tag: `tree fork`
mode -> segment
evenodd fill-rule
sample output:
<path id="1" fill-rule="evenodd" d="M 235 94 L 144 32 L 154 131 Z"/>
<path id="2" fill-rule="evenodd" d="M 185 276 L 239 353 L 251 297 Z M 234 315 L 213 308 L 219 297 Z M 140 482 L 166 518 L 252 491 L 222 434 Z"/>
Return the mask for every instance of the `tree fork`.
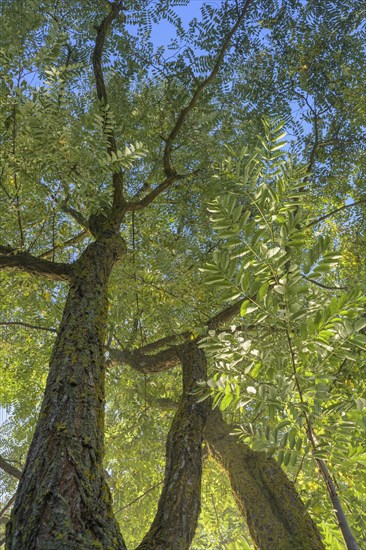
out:
<path id="1" fill-rule="evenodd" d="M 114 264 L 125 252 L 125 243 L 116 235 L 112 238 L 101 238 L 88 246 L 73 267 L 73 274 L 61 324 L 50 361 L 50 368 L 44 398 L 35 432 L 18 489 L 15 504 L 7 527 L 6 550 L 46 550 L 89 550 L 93 548 L 125 550 L 125 545 L 112 511 L 111 496 L 105 479 L 103 467 L 104 441 L 104 386 L 105 382 L 104 343 L 108 308 L 107 289 L 109 277 Z"/>

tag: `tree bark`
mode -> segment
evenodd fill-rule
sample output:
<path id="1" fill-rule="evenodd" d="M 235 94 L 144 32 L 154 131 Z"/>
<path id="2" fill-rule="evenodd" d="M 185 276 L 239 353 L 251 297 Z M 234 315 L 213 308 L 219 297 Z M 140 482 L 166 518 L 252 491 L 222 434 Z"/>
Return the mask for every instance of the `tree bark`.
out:
<path id="1" fill-rule="evenodd" d="M 231 429 L 224 421 L 220 412 L 216 410 L 210 412 L 205 431 L 205 439 L 213 456 L 223 468 L 229 477 L 232 489 L 239 508 L 247 524 L 254 543 L 259 550 L 324 550 L 324 546 L 316 527 L 306 510 L 292 483 L 288 479 L 278 464 L 263 453 L 252 451 L 249 446 L 237 441 L 231 434 Z"/>
<path id="2" fill-rule="evenodd" d="M 139 546 L 137 550 L 149 550 L 153 549 L 168 550 L 188 550 L 194 536 L 200 511 L 202 463 L 202 448 L 203 434 L 207 416 L 208 402 L 197 403 L 197 395 L 192 393 L 196 387 L 196 381 L 206 379 L 206 361 L 203 351 L 198 348 L 196 343 L 192 342 L 179 347 L 178 352 L 183 368 L 183 397 L 174 418 L 168 435 L 166 449 L 166 463 L 164 484 L 160 498 L 156 515 L 150 529 Z"/>
<path id="3" fill-rule="evenodd" d="M 6 546 L 7 550 L 58 550 L 125 549 L 125 545 L 112 511 L 111 496 L 105 480 L 103 467 L 104 439 L 104 341 L 108 307 L 107 288 L 110 273 L 114 264 L 125 252 L 124 242 L 117 235 L 100 239 L 89 245 L 73 267 L 73 274 L 60 328 L 51 358 L 49 374 L 39 418 L 18 489 L 15 504 L 7 527 Z"/>

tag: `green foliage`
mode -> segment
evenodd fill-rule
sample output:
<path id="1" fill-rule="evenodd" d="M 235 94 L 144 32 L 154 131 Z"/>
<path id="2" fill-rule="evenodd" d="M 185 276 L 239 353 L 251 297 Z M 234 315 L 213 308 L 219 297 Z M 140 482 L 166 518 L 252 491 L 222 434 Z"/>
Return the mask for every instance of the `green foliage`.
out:
<path id="1" fill-rule="evenodd" d="M 326 496 L 314 470 L 314 456 L 325 457 L 336 471 L 342 499 L 349 507 L 356 532 L 366 532 L 362 503 L 364 494 L 365 378 L 361 360 L 365 337 L 362 313 L 365 304 L 358 289 L 366 282 L 365 227 L 362 205 L 344 210 L 316 225 L 308 225 L 324 214 L 364 197 L 365 133 L 366 113 L 362 93 L 366 75 L 362 2 L 260 1 L 252 4 L 218 74 L 188 116 L 173 146 L 174 169 L 189 176 L 168 189 L 146 208 L 126 215 L 120 231 L 128 246 L 128 258 L 113 271 L 110 288 L 109 345 L 134 349 L 165 336 L 188 331 L 196 333 L 228 302 L 243 299 L 240 317 L 214 331 L 201 343 L 215 366 L 205 391 L 239 428 L 238 434 L 256 449 L 266 450 L 282 463 L 317 517 L 329 548 L 335 548 L 339 537 Z M 90 214 L 112 204 L 114 173 L 123 173 L 126 200 L 143 197 L 165 179 L 163 156 L 166 139 L 195 90 L 212 69 L 220 49 L 237 16 L 238 2 L 202 3 L 200 15 L 194 2 L 175 0 L 129 4 L 108 30 L 102 62 L 109 103 L 98 102 L 91 60 L 97 27 L 110 9 L 105 1 L 4 0 L 1 4 L 2 29 L 0 45 L 0 183 L 1 243 L 58 262 L 74 262 L 92 238 L 69 211 L 72 207 L 87 220 Z M 130 507 L 132 501 L 162 479 L 165 439 L 172 413 L 152 405 L 162 397 L 180 399 L 180 373 L 144 377 L 125 366 L 109 371 L 106 401 L 106 463 L 116 504 L 117 515 L 127 540 L 132 544 L 140 540 L 152 518 L 159 487 Z M 8 422 L 1 426 L 0 453 L 22 467 L 41 403 L 55 333 L 13 323 L 58 329 L 67 288 L 29 275 L 1 270 L 0 357 L 0 406 L 9 410 Z M 208 465 L 203 510 L 194 548 L 246 548 L 242 527 L 221 474 Z M 304 429 L 304 417 L 311 416 L 318 441 L 316 451 L 309 445 Z M 16 482 L 1 472 L 2 504 L 11 496 Z M 114 132 L 117 152 L 108 151 L 108 141 Z M 284 148 L 284 119 L 291 136 Z M 166 46 L 159 42 L 165 33 L 173 36 Z M 270 114 L 279 118 L 271 122 L 262 116 Z M 203 266 L 205 285 L 197 267 Z M 326 289 L 318 284 L 347 289 Z M 238 141 L 247 145 L 238 152 Z M 170 26 L 158 27 L 163 19 Z"/>
<path id="2" fill-rule="evenodd" d="M 365 385 L 362 373 L 362 352 L 366 351 L 365 320 L 365 297 L 357 286 L 343 292 L 337 270 L 340 257 L 331 236 L 315 231 L 306 204 L 311 191 L 306 171 L 285 153 L 277 153 L 284 145 L 277 121 L 264 121 L 264 137 L 258 136 L 259 145 L 254 156 L 249 159 L 242 151 L 235 160 L 224 167 L 224 175 L 232 180 L 230 192 L 210 203 L 211 222 L 221 242 L 221 248 L 213 253 L 213 261 L 203 267 L 206 283 L 225 299 L 242 299 L 239 321 L 229 329 L 214 330 L 201 340 L 201 346 L 213 361 L 216 373 L 207 383 L 209 389 L 200 399 L 213 394 L 215 407 L 237 410 L 243 424 L 237 431 L 239 438 L 252 445 L 255 450 L 265 450 L 298 477 L 301 470 L 307 473 L 314 467 L 313 458 L 325 459 L 341 484 L 341 493 L 350 504 L 354 526 L 362 534 L 366 519 L 360 510 L 358 500 L 365 485 L 365 444 L 366 416 Z M 309 421 L 314 431 L 315 443 L 309 435 Z"/>

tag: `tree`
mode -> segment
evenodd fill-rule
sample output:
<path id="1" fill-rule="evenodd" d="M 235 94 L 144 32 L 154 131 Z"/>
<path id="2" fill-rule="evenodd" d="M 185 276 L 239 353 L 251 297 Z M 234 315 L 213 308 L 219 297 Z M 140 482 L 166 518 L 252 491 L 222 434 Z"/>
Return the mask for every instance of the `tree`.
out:
<path id="1" fill-rule="evenodd" d="M 285 2 L 202 4 L 202 20 L 194 19 L 187 27 L 181 22 L 172 3 L 75 2 L 32 1 L 1 3 L 5 31 L 1 48 L 3 66 L 1 117 L 3 121 L 1 197 L 3 213 L 0 258 L 3 293 L 3 388 L 0 403 L 10 408 L 9 443 L 3 443 L 4 517 L 13 509 L 7 526 L 6 548 L 127 548 L 122 534 L 140 548 L 190 548 L 200 515 L 203 439 L 208 452 L 226 470 L 241 513 L 257 548 L 322 548 L 338 544 L 330 519 L 316 527 L 293 485 L 280 468 L 282 448 L 258 447 L 258 432 L 271 413 L 263 410 L 256 420 L 250 403 L 233 408 L 232 379 L 223 385 L 212 358 L 208 366 L 209 393 L 214 402 L 199 393 L 206 386 L 206 359 L 201 348 L 241 315 L 247 331 L 244 297 L 203 282 L 198 268 L 229 238 L 217 220 L 210 224 L 206 206 L 224 194 L 230 202 L 235 177 L 230 170 L 237 153 L 238 140 L 247 146 L 244 156 L 258 149 L 258 138 L 268 155 L 268 176 L 282 153 L 276 145 L 269 148 L 261 117 L 275 113 L 294 134 L 291 145 L 306 193 L 290 198 L 300 232 L 304 219 L 332 220 L 321 229 L 346 252 L 334 285 L 331 274 L 320 286 L 349 286 L 362 270 L 362 231 L 357 231 L 365 196 L 362 195 L 365 109 L 358 94 L 365 70 L 362 40 L 362 4 Z M 142 508 L 138 522 L 134 514 L 128 528 L 122 513 L 141 490 L 140 479 L 150 483 L 151 491 L 163 485 L 155 518 L 150 504 Z M 196 533 L 197 548 L 235 545 L 235 538 L 243 536 L 239 516 L 229 521 L 227 541 L 218 527 L 218 536 Z M 343 357 L 336 383 L 344 376 L 353 386 L 360 410 L 365 405 L 357 355 L 353 374 L 346 362 L 355 358 Z M 163 46 L 154 46 L 149 36 L 161 19 L 166 19 L 176 33 L 170 58 Z M 310 474 L 310 467 L 297 466 L 305 492 L 311 496 L 314 486 L 324 498 L 322 485 Z M 239 443 L 229 434 L 246 418 L 259 429 Z M 214 496 L 225 491 L 217 474 L 211 479 L 215 517 L 220 515 Z M 365 519 L 360 510 L 351 510 L 352 527 L 360 535 Z M 233 412 L 230 428 L 213 405 L 221 400 L 221 410 L 231 405 Z M 166 464 L 163 478 L 161 452 L 172 410 L 176 409 L 166 442 Z M 274 324 L 264 323 L 260 337 L 265 351 Z M 255 231 L 250 215 L 252 204 L 243 198 L 236 207 L 248 207 L 247 231 Z M 223 274 L 231 262 L 215 252 L 213 258 Z M 352 447 L 359 462 L 363 449 L 356 435 Z M 123 492 L 123 504 L 113 508 L 108 481 L 117 502 Z M 317 237 L 311 229 L 304 237 L 309 248 Z M 334 27 L 332 40 L 324 40 L 324 28 Z M 253 281 L 260 279 L 259 266 L 251 265 Z M 287 434 L 291 446 L 302 438 L 293 432 Z M 360 313 L 361 302 L 353 304 L 353 322 Z M 354 243 L 347 238 L 348 228 L 358 233 Z M 242 337 L 235 328 L 232 338 L 236 346 Z M 15 501 L 13 478 L 20 479 Z M 359 495 L 353 483 L 353 507 Z"/>

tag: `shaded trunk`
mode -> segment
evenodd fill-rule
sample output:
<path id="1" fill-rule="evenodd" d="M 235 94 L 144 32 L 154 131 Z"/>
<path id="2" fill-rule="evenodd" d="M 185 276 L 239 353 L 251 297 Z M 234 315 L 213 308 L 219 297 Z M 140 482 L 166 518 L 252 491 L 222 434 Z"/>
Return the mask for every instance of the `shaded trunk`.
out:
<path id="1" fill-rule="evenodd" d="M 11 550 L 53 549 L 88 550 L 93 548 L 121 550 L 126 548 L 112 511 L 111 498 L 104 476 L 103 464 L 104 416 L 104 343 L 108 304 L 107 297 L 107 284 L 113 266 L 124 251 L 124 242 L 117 236 L 90 244 L 73 267 L 73 274 L 60 328 L 51 357 L 49 374 L 39 418 L 18 489 L 15 504 L 7 528 L 6 549 Z"/>
<path id="2" fill-rule="evenodd" d="M 197 388 L 196 381 L 206 379 L 206 360 L 203 352 L 193 342 L 180 346 L 178 353 L 183 367 L 183 397 L 174 418 L 168 435 L 166 449 L 166 463 L 164 484 L 159 501 L 157 513 L 149 531 L 139 546 L 138 550 L 164 549 L 169 550 L 188 550 L 194 536 L 200 511 L 202 463 L 202 448 L 203 434 L 207 416 L 207 402 L 197 403 L 197 395 L 191 392 Z"/>
<path id="3" fill-rule="evenodd" d="M 230 427 L 223 421 L 221 413 L 216 410 L 210 412 L 205 431 L 205 439 L 213 456 L 225 470 L 229 478 L 233 492 L 239 508 L 247 524 L 254 543 L 259 550 L 273 550 L 277 549 L 286 550 L 324 550 L 324 546 L 316 527 L 306 510 L 292 483 L 288 479 L 278 464 L 263 453 L 252 451 L 249 447 L 232 436 Z"/>

